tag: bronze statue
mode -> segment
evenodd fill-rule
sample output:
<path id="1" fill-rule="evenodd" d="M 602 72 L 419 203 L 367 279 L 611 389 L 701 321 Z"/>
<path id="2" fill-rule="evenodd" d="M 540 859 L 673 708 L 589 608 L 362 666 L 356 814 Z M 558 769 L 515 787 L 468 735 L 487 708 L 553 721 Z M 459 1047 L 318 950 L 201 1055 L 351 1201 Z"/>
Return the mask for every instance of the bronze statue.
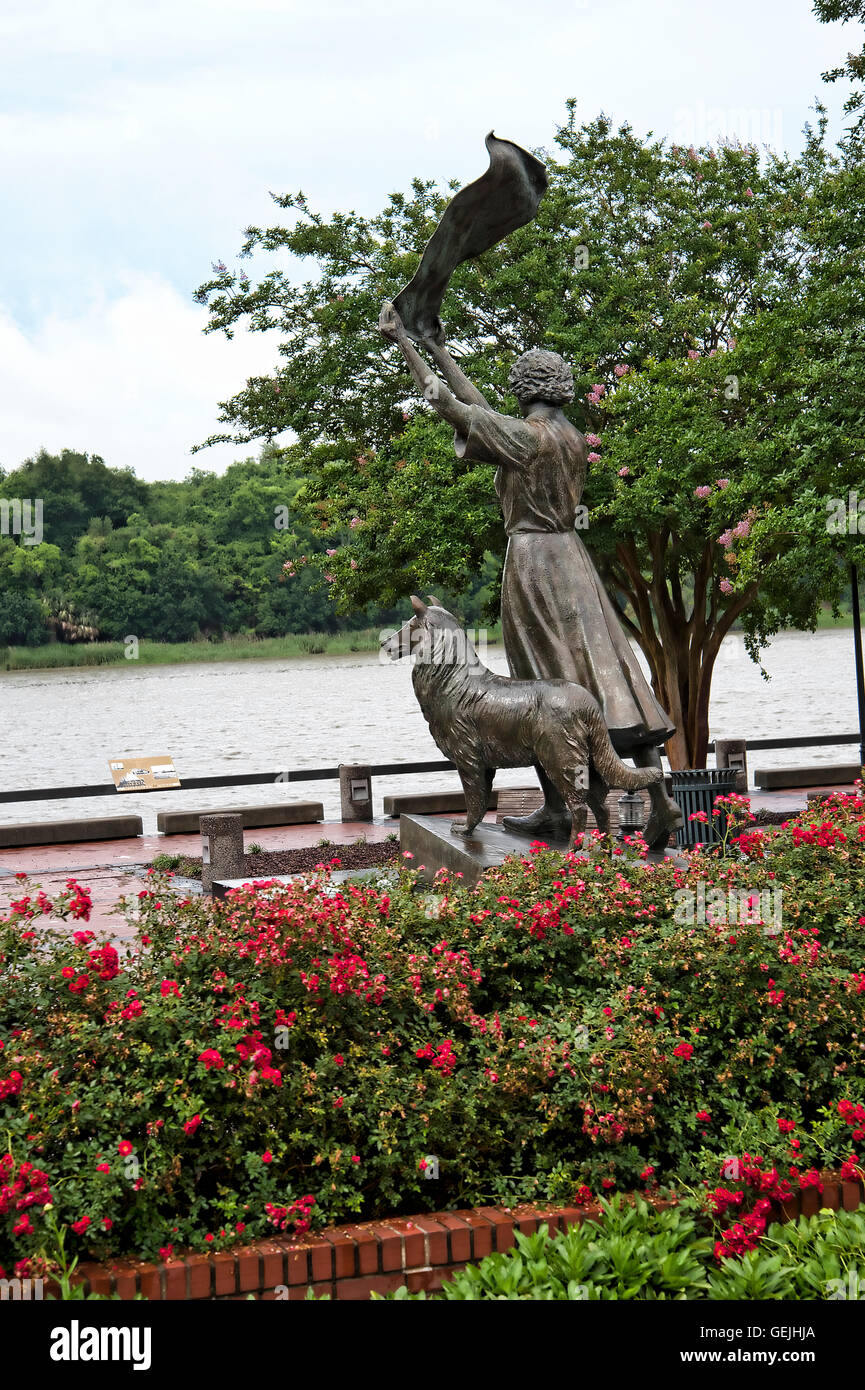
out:
<path id="1" fill-rule="evenodd" d="M 509 538 L 502 584 L 502 626 L 510 674 L 518 679 L 565 679 L 587 688 L 601 707 L 614 748 L 641 767 L 661 769 L 659 747 L 675 730 L 656 700 L 635 657 L 615 609 L 573 524 L 587 473 L 585 439 L 561 409 L 574 398 L 573 376 L 560 355 L 535 349 L 522 355 L 511 368 L 510 382 L 525 416 L 521 419 L 496 412 L 448 354 L 440 325 L 423 343 L 445 380 L 433 373 L 414 348 L 392 304 L 384 304 L 379 325 L 384 337 L 399 344 L 416 384 L 440 416 L 454 426 L 457 457 L 496 466 L 495 484 Z M 541 767 L 537 769 L 546 804 L 530 816 L 504 819 L 507 828 L 539 836 L 567 833 L 567 806 Z M 683 818 L 658 776 L 648 784 L 652 807 L 644 835 L 651 849 L 663 849 Z"/>
<path id="2" fill-rule="evenodd" d="M 610 785 L 633 791 L 655 784 L 664 776 L 659 768 L 631 769 L 621 762 L 612 746 L 600 707 L 589 691 L 572 681 L 536 679 L 522 680 L 492 674 L 483 664 L 455 617 L 430 596 L 429 605 L 412 595 L 413 617 L 381 646 L 394 659 L 414 654 L 413 683 L 417 699 L 439 749 L 456 765 L 466 797 L 466 821 L 452 823 L 451 832 L 469 837 L 485 814 L 496 768 L 537 765 L 571 814 L 570 849 L 585 830 L 588 801 L 603 835 L 609 829 L 605 800 Z"/>
<path id="3" fill-rule="evenodd" d="M 513 363 L 509 380 L 525 419 L 496 412 L 448 354 L 438 312 L 452 272 L 463 260 L 481 253 L 534 217 L 548 180 L 543 163 L 517 145 L 490 134 L 486 140 L 491 165 L 483 176 L 459 191 L 449 203 L 409 284 L 382 310 L 379 327 L 386 338 L 399 344 L 417 386 L 439 415 L 454 426 L 457 457 L 495 466 L 495 484 L 509 538 L 502 585 L 502 627 L 510 674 L 519 679 L 563 679 L 585 686 L 599 702 L 615 749 L 642 767 L 661 769 L 660 746 L 676 731 L 645 680 L 618 615 L 574 526 L 586 474 L 586 440 L 562 411 L 575 395 L 571 370 L 558 354 L 532 349 Z M 510 829 L 529 834 L 559 834 L 567 830 L 567 807 L 541 766 L 537 768 L 546 804 L 531 816 L 504 819 Z M 650 781 L 651 814 L 644 833 L 651 849 L 663 849 L 683 818 L 660 777 Z M 430 370 L 409 340 L 423 344 L 445 381 Z"/>

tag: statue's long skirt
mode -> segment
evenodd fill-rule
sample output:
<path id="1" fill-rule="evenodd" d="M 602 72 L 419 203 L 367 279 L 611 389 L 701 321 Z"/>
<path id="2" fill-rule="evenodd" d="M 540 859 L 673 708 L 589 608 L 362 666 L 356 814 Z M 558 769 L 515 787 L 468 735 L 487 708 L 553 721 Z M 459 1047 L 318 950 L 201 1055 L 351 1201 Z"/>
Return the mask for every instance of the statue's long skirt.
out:
<path id="1" fill-rule="evenodd" d="M 510 535 L 503 574 L 502 599 L 503 638 L 511 676 L 522 679 L 555 678 L 572 680 L 587 688 L 599 702 L 614 745 L 620 756 L 641 745 L 662 743 L 674 733 L 674 727 L 654 696 L 634 654 L 628 638 L 580 536 L 574 530 L 562 533 L 517 532 Z"/>

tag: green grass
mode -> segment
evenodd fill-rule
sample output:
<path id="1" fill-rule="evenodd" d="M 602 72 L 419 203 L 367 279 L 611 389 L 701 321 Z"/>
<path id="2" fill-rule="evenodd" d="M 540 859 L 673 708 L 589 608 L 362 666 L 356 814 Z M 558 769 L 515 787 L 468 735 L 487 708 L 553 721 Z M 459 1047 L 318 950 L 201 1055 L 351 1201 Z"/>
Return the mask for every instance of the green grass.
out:
<path id="1" fill-rule="evenodd" d="M 356 652 L 375 652 L 379 646 L 380 628 L 370 628 L 336 634 L 316 633 L 294 634 L 273 638 L 259 639 L 245 635 L 231 636 L 215 643 L 205 639 L 182 643 L 141 641 L 136 665 L 151 665 L 248 660 L 271 660 L 303 657 L 316 654 L 345 655 Z M 13 646 L 0 649 L 0 671 L 19 671 L 123 664 L 127 660 L 122 642 L 98 642 L 70 645 L 56 643 L 33 647 Z M 493 643 L 500 641 L 500 628 L 489 629 L 488 640 Z"/>
<path id="2" fill-rule="evenodd" d="M 376 651 L 379 643 L 379 629 L 365 629 L 331 635 L 322 633 L 296 634 L 267 639 L 233 636 L 218 642 L 203 640 L 181 643 L 169 643 L 145 641 L 140 642 L 137 664 L 152 665 L 243 660 L 294 658 L 323 653 L 341 655 L 361 651 Z M 9 671 L 123 664 L 127 660 L 122 642 L 99 642 L 68 645 L 57 643 L 34 647 L 0 647 L 0 669 Z"/>
<path id="3" fill-rule="evenodd" d="M 818 616 L 817 625 L 818 630 L 828 628 L 852 628 L 853 624 L 852 612 L 842 608 L 839 618 L 834 617 L 829 606 L 822 607 Z"/>

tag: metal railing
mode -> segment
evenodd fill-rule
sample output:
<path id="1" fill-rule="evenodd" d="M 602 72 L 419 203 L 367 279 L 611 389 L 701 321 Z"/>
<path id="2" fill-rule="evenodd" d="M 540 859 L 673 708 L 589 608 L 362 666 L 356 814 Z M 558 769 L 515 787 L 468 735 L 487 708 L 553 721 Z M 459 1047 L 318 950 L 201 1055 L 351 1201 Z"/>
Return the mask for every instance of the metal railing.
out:
<path id="1" fill-rule="evenodd" d="M 303 769 L 264 773 L 232 774 L 182 778 L 180 787 L 157 787 L 139 794 L 146 795 L 200 789 L 339 780 L 339 767 Z M 0 791 L 0 803 L 86 798 L 113 795 L 117 791 L 114 782 L 94 785 Z M 859 745 L 859 734 L 854 733 L 816 736 L 791 736 L 774 739 L 757 739 L 747 742 L 747 752 L 790 748 Z M 381 777 L 428 774 L 455 770 L 455 764 L 445 760 L 373 765 L 370 770 L 372 777 Z M 715 753 L 715 743 L 708 744 L 708 752 Z"/>

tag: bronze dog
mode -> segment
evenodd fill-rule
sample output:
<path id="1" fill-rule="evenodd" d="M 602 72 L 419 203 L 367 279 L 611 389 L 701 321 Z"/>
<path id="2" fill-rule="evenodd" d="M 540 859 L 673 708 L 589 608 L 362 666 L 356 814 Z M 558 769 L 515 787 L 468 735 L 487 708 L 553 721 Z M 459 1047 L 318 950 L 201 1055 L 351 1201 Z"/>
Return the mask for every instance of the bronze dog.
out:
<path id="1" fill-rule="evenodd" d="M 416 696 L 438 748 L 456 765 L 466 797 L 467 821 L 452 823 L 451 832 L 469 837 L 486 812 L 495 769 L 540 764 L 571 812 L 570 849 L 585 829 L 588 803 L 603 834 L 609 830 L 605 799 L 610 786 L 631 791 L 649 786 L 664 776 L 659 768 L 631 769 L 620 760 L 612 746 L 598 702 L 583 686 L 564 680 L 519 680 L 494 674 L 484 666 L 456 618 L 431 597 L 428 605 L 412 595 L 413 616 L 397 633 L 382 642 L 382 649 L 394 660 L 409 654 L 416 656 L 412 679 Z"/>

